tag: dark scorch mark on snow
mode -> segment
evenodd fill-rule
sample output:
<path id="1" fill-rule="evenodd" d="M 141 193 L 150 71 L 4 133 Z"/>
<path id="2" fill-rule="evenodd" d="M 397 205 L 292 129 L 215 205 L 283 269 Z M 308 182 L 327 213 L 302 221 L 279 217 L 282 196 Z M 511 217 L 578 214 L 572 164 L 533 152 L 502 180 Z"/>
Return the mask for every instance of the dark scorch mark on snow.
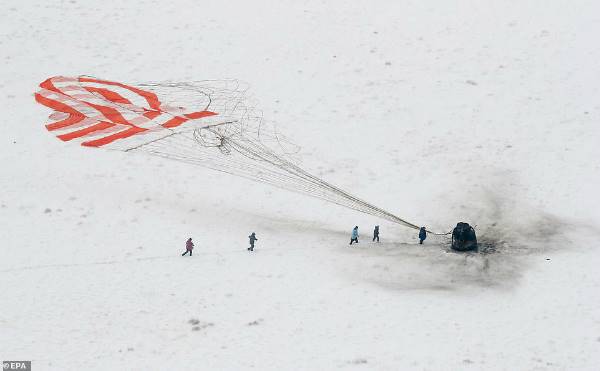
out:
<path id="1" fill-rule="evenodd" d="M 426 290 L 459 291 L 471 288 L 491 287 L 499 289 L 510 289 L 516 287 L 529 265 L 539 257 L 548 258 L 553 252 L 576 248 L 579 235 L 591 234 L 600 235 L 596 228 L 572 222 L 530 206 L 524 201 L 511 199 L 509 192 L 491 191 L 486 190 L 478 195 L 468 193 L 469 201 L 457 199 L 453 201 L 458 205 L 463 204 L 469 205 L 467 219 L 477 221 L 476 230 L 478 235 L 479 251 L 473 252 L 456 252 L 450 249 L 450 241 L 433 237 L 427 239 L 424 245 L 412 243 L 382 243 L 376 248 L 350 250 L 346 253 L 357 255 L 355 262 L 350 268 L 343 268 L 354 277 L 359 276 L 378 285 L 395 290 Z M 461 208 L 454 208 L 462 212 Z"/>

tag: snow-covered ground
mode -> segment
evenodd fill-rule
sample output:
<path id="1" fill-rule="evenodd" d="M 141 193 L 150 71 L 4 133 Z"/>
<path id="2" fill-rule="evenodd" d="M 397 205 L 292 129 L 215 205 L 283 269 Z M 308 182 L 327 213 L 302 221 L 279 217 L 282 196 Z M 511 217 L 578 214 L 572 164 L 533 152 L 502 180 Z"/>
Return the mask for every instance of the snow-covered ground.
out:
<path id="1" fill-rule="evenodd" d="M 72 1 L 2 2 L 0 8 L 1 187 L 0 200 L 0 360 L 33 360 L 33 370 L 308 370 L 355 369 L 382 370 L 598 370 L 600 366 L 600 199 L 598 195 L 600 144 L 600 5 L 593 1 L 329 1 Z M 446 239 L 430 237 L 422 247 L 412 230 L 316 200 L 210 170 L 148 156 L 90 149 L 61 142 L 43 128 L 50 110 L 32 100 L 38 84 L 50 76 L 83 74 L 124 82 L 236 78 L 249 84 L 265 116 L 302 147 L 302 167 L 412 222 L 445 232 L 460 220 L 476 224 L 481 239 L 498 244 L 498 252 L 489 255 L 448 253 Z M 197 247 L 193 257 L 181 258 L 186 238 L 193 237 Z M 352 226 L 360 226 L 361 244 L 347 247 Z M 248 234 L 255 230 L 259 239 L 255 253 L 246 252 Z M 371 244 L 369 234 L 375 224 L 381 225 L 381 244 Z"/>

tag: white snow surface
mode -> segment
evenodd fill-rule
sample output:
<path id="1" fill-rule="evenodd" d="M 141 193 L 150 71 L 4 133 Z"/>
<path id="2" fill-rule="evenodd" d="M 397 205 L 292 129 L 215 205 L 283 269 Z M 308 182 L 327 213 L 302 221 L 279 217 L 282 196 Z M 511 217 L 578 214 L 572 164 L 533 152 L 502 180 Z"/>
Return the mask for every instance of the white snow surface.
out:
<path id="1" fill-rule="evenodd" d="M 0 201 L 0 360 L 33 360 L 33 370 L 546 370 L 598 370 L 600 366 L 600 199 L 598 195 L 600 146 L 600 2 L 591 1 L 97 1 L 3 1 L 0 5 L 1 186 Z M 476 225 L 479 238 L 499 246 L 494 254 L 449 253 L 446 239 L 431 236 L 419 247 L 415 231 L 303 196 L 206 169 L 148 156 L 85 148 L 61 142 L 43 128 L 50 111 L 32 99 L 38 84 L 50 76 L 84 74 L 127 83 L 235 78 L 248 83 L 262 113 L 300 146 L 303 168 L 405 219 L 444 232 L 460 220 Z M 197 244 L 193 257 L 181 257 L 188 236 Z M 348 247 L 352 226 L 360 226 L 360 244 Z M 381 225 L 381 244 L 369 242 L 374 224 Z M 245 250 L 252 230 L 259 239 L 254 254 Z"/>

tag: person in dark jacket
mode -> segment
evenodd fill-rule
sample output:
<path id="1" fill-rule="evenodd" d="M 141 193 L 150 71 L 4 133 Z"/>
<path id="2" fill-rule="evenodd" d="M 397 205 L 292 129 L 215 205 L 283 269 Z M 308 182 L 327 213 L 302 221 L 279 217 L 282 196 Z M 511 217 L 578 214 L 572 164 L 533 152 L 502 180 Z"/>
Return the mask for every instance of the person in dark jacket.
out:
<path id="1" fill-rule="evenodd" d="M 373 241 L 377 240 L 377 242 L 381 242 L 379 240 L 379 227 L 377 224 L 374 229 L 373 236 Z"/>
<path id="2" fill-rule="evenodd" d="M 419 238 L 420 242 L 419 242 L 421 245 L 426 238 L 427 236 L 426 228 L 425 227 L 421 227 L 419 231 Z"/>
<path id="3" fill-rule="evenodd" d="M 194 245 L 192 241 L 192 238 L 189 238 L 186 243 L 186 251 L 181 255 L 184 256 L 189 252 L 190 256 L 192 256 L 192 252 Z"/>
<path id="4" fill-rule="evenodd" d="M 254 247 L 254 242 L 258 240 L 256 237 L 255 232 L 251 232 L 253 233 L 249 236 L 250 247 L 248 249 L 249 251 L 253 251 Z"/>
<path id="5" fill-rule="evenodd" d="M 355 226 L 352 231 L 350 245 L 354 242 L 358 243 L 358 226 Z"/>

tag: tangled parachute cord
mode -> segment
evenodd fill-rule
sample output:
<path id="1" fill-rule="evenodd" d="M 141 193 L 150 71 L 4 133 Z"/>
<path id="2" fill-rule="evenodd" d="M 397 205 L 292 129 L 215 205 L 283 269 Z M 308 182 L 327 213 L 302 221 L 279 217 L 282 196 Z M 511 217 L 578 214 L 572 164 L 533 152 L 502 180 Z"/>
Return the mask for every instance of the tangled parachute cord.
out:
<path id="1" fill-rule="evenodd" d="M 169 82 L 129 85 L 87 76 L 71 77 L 57 76 L 48 79 L 39 85 L 41 89 L 35 96 L 37 101 L 56 111 L 50 117 L 53 121 L 45 127 L 50 131 L 54 131 L 61 140 L 81 140 L 81 145 L 133 152 L 141 152 L 212 169 L 320 199 L 415 229 L 420 228 L 416 225 L 349 193 L 302 169 L 294 157 L 300 149 L 278 132 L 275 126 L 264 121 L 260 112 L 253 107 L 252 102 L 246 95 L 247 87 L 235 80 L 214 80 L 178 83 Z M 426 231 L 438 235 L 449 234 Z"/>

